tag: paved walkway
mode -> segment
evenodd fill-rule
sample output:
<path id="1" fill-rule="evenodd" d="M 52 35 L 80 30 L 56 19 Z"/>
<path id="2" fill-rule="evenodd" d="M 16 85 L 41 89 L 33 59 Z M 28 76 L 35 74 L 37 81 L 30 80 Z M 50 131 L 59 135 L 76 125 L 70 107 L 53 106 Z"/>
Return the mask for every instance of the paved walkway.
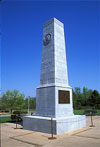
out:
<path id="1" fill-rule="evenodd" d="M 20 129 L 13 129 L 16 127 L 15 124 L 11 123 L 7 123 L 1 124 L 1 145 L 0 147 L 100 147 L 100 116 L 94 116 L 93 118 L 95 127 L 91 128 L 90 126 L 89 128 L 90 122 L 90 118 L 88 115 L 87 120 L 87 127 L 74 131 L 73 131 L 69 133 L 63 133 L 65 134 L 54 136 L 58 139 L 52 140 L 48 140 L 48 137 L 50 137 L 50 134 L 48 134 L 36 132 Z M 22 126 L 18 125 L 19 128 Z"/>

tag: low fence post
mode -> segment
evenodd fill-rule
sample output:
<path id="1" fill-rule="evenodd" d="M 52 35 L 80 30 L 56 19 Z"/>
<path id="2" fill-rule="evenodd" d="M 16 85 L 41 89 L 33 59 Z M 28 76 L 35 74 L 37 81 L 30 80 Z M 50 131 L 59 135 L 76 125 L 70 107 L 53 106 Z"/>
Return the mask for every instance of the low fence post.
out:
<path id="1" fill-rule="evenodd" d="M 56 139 L 56 137 L 53 137 L 53 117 L 51 117 L 51 137 L 47 138 L 51 140 Z"/>
<path id="2" fill-rule="evenodd" d="M 18 129 L 17 126 L 18 122 L 17 118 L 17 114 L 15 114 L 16 118 L 16 128 L 14 129 Z"/>
<path id="3" fill-rule="evenodd" d="M 16 130 L 17 128 L 17 113 L 16 115 Z"/>
<path id="4" fill-rule="evenodd" d="M 91 118 L 91 123 L 90 127 L 95 127 L 93 124 L 92 112 L 90 112 Z"/>

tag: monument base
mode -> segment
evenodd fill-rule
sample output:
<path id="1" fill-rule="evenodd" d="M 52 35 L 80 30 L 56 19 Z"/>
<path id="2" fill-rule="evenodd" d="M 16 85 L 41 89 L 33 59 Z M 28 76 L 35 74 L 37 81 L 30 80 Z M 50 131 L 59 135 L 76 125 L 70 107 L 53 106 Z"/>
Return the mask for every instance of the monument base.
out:
<path id="1" fill-rule="evenodd" d="M 56 135 L 60 134 L 74 130 L 79 129 L 86 126 L 86 116 L 82 115 L 72 115 L 72 116 L 57 118 L 53 118 L 53 133 Z M 51 118 L 49 117 L 33 116 L 25 116 L 23 120 L 23 129 L 35 131 L 39 132 L 48 133 L 50 134 L 51 132 Z"/>

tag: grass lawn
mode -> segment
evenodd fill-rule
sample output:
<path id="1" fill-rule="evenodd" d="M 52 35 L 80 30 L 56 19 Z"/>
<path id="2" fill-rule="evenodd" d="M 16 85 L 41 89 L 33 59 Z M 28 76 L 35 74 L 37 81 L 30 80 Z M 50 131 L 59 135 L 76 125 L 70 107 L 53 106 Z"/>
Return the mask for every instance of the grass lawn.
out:
<path id="1" fill-rule="evenodd" d="M 0 117 L 0 123 L 5 123 L 6 122 L 11 121 L 11 117 L 10 116 L 6 117 L 7 116 L 3 117 Z"/>
<path id="2" fill-rule="evenodd" d="M 97 115 L 100 115 L 100 111 L 99 109 Z"/>
<path id="3" fill-rule="evenodd" d="M 86 110 L 74 110 L 74 114 L 77 115 L 84 115 L 84 111 Z M 97 110 L 97 115 L 100 115 L 100 110 Z"/>
<path id="4" fill-rule="evenodd" d="M 74 114 L 77 115 L 84 115 L 84 110 L 74 110 Z"/>

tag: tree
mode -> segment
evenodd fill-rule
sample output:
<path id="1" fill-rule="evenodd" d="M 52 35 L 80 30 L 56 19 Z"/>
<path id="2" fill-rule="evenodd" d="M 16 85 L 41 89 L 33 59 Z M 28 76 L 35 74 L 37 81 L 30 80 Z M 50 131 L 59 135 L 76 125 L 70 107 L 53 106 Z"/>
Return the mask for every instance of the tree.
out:
<path id="1" fill-rule="evenodd" d="M 92 105 L 91 103 L 90 105 L 91 100 L 92 90 L 87 88 L 83 87 L 83 89 L 82 93 L 80 87 L 75 87 L 75 92 L 73 89 L 73 103 L 74 109 L 82 109 L 84 107 L 85 109 L 87 105 L 88 106 L 92 107 Z M 99 104 L 98 105 L 96 101 L 92 103 L 95 103 L 93 105 L 97 105 L 94 107 L 99 108 Z M 98 101 L 97 99 L 98 103 L 99 103 L 100 99 L 99 101 L 99 92 L 98 94 Z"/>
<path id="2" fill-rule="evenodd" d="M 73 95 L 72 99 L 73 97 L 73 106 L 75 110 L 77 106 L 77 104 L 76 95 L 73 89 L 72 91 Z"/>
<path id="3" fill-rule="evenodd" d="M 5 93 L 4 93 L 1 99 L 2 107 L 2 109 L 7 110 L 11 110 L 12 113 L 12 110 L 18 110 L 22 109 L 22 108 L 24 104 L 24 96 L 25 98 L 24 94 L 20 93 L 19 92 L 19 91 L 15 89 L 12 91 L 9 90 Z"/>
<path id="4" fill-rule="evenodd" d="M 24 109 L 28 109 L 28 97 L 29 99 L 29 108 L 31 109 L 35 109 L 36 107 L 36 98 L 34 97 L 29 97 L 31 96 L 27 97 L 25 100 L 25 103 L 23 107 Z"/>
<path id="5" fill-rule="evenodd" d="M 82 105 L 84 106 L 88 105 L 88 100 L 92 93 L 92 90 L 87 88 L 83 87 L 83 95 L 84 99 L 83 100 L 83 104 Z"/>
<path id="6" fill-rule="evenodd" d="M 3 94 L 2 98 L 1 96 L 0 105 L 0 109 L 3 110 L 8 110 L 8 98 L 7 94 Z"/>
<path id="7" fill-rule="evenodd" d="M 73 105 L 75 109 L 80 109 L 81 107 L 82 98 L 81 89 L 79 87 L 75 87 L 75 92 L 73 89 Z"/>
<path id="8" fill-rule="evenodd" d="M 81 93 L 81 91 L 80 87 L 75 87 L 75 94 L 77 95 Z"/>
<path id="9" fill-rule="evenodd" d="M 94 90 L 91 95 L 89 99 L 88 100 L 89 105 L 97 109 L 100 108 L 100 96 L 97 90 Z"/>

